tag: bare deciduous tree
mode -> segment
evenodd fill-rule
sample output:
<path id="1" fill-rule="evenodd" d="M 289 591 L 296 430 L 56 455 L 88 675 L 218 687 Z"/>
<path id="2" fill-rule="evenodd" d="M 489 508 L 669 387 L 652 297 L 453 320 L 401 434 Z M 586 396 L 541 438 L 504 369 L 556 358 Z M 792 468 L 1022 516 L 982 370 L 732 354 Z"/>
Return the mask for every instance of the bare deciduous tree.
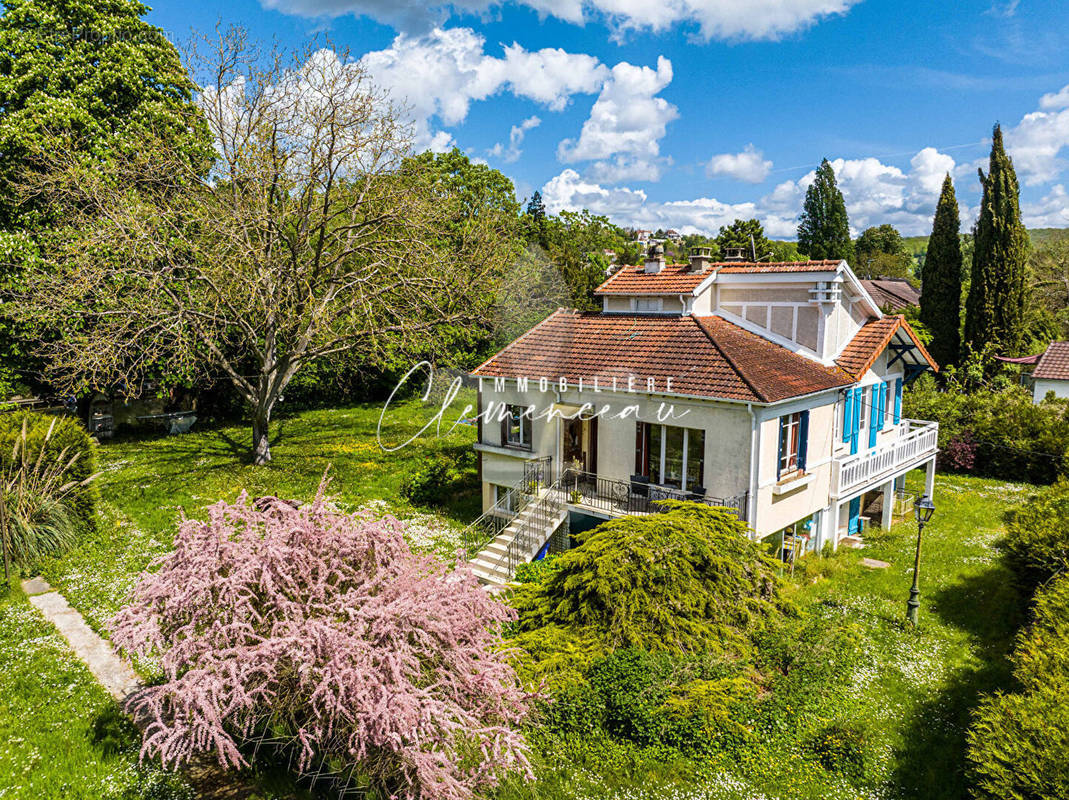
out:
<path id="1" fill-rule="evenodd" d="M 53 380 L 66 390 L 111 386 L 135 395 L 164 363 L 173 374 L 226 374 L 252 409 L 254 463 L 270 460 L 268 428 L 273 409 L 297 370 L 315 360 L 354 348 L 371 354 L 381 344 L 424 342 L 443 326 L 460 326 L 478 317 L 492 297 L 488 287 L 501 264 L 503 220 L 492 214 L 466 213 L 441 185 L 410 159 L 409 131 L 395 105 L 371 83 L 360 64 L 325 48 L 292 58 L 260 58 L 243 31 L 231 28 L 191 58 L 202 87 L 198 104 L 203 119 L 190 119 L 189 125 L 208 123 L 217 154 L 214 164 L 199 169 L 155 139 L 113 160 L 107 169 L 87 169 L 57 138 L 39 149 L 36 177 L 25 186 L 27 199 L 47 197 L 70 221 L 49 245 L 26 309 L 52 321 L 76 317 L 67 334 L 46 346 Z"/>

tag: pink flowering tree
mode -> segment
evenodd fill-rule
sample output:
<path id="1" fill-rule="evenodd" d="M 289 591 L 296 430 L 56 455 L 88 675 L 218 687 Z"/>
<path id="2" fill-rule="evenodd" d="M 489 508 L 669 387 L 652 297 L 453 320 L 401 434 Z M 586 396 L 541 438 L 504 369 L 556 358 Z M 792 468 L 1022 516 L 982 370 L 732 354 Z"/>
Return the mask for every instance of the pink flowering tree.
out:
<path id="1" fill-rule="evenodd" d="M 128 654 L 159 659 L 165 680 L 131 697 L 127 711 L 145 723 L 142 757 L 159 756 L 167 765 L 178 765 L 201 753 L 212 754 L 223 766 L 239 768 L 247 764 L 240 745 L 280 737 L 298 752 L 298 769 L 306 773 L 324 762 L 349 768 L 393 797 L 441 800 L 464 800 L 514 769 L 531 774 L 525 744 L 516 727 L 528 713 L 528 701 L 501 647 L 500 628 L 514 613 L 483 590 L 468 570 L 453 571 L 433 558 L 413 553 L 402 539 L 402 526 L 396 519 L 338 513 L 324 498 L 322 486 L 314 502 L 298 509 L 274 499 L 254 506 L 244 494 L 232 505 L 220 502 L 210 508 L 208 522 L 182 521 L 173 552 L 159 560 L 156 571 L 143 574 L 130 602 L 112 622 L 113 641 Z"/>

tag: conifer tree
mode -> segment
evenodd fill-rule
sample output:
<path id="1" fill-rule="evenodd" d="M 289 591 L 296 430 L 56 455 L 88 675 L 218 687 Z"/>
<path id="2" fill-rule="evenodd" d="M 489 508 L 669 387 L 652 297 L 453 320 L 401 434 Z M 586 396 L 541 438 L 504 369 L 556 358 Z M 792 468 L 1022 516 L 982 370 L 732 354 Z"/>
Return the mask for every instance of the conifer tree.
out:
<path id="1" fill-rule="evenodd" d="M 834 170 L 828 160 L 824 158 L 813 182 L 807 190 L 798 229 L 798 248 L 812 259 L 850 259 L 854 255 L 844 198 L 837 186 Z"/>
<path id="2" fill-rule="evenodd" d="M 972 264 L 970 289 L 966 306 L 965 343 L 974 352 L 983 352 L 988 346 L 997 354 L 1014 354 L 1021 343 L 1025 328 L 1027 259 L 1029 247 L 1029 237 L 1020 217 L 1018 181 L 1010 158 L 1005 152 L 1000 125 L 994 127 L 988 174 L 978 171 L 983 190 L 979 217 L 974 230 L 975 243 Z"/>
<path id="3" fill-rule="evenodd" d="M 928 348 L 939 365 L 957 364 L 960 346 L 961 297 L 963 260 L 959 235 L 960 224 L 959 211 L 952 179 L 948 172 L 945 178 L 936 211 L 923 269 L 920 305 L 920 319 L 934 337 Z"/>

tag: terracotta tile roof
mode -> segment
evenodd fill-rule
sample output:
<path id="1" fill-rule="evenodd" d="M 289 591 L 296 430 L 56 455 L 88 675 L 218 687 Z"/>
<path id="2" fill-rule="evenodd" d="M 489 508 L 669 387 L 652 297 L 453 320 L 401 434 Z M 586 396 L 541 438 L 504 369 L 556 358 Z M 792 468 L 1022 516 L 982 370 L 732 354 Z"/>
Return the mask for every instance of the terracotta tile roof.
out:
<path id="1" fill-rule="evenodd" d="M 1038 362 L 1032 373 L 1033 378 L 1037 378 L 1061 380 L 1069 380 L 1069 342 L 1052 342 L 1040 357 Z"/>
<path id="2" fill-rule="evenodd" d="M 726 274 L 743 273 L 809 272 L 824 272 L 836 269 L 842 260 L 830 260 L 801 261 L 793 262 L 725 262 L 714 265 L 720 267 L 719 271 Z"/>
<path id="3" fill-rule="evenodd" d="M 654 378 L 657 393 L 667 391 L 666 378 L 672 378 L 672 394 L 760 402 L 773 402 L 851 383 L 851 379 L 836 368 L 828 368 L 748 332 L 719 317 L 612 315 L 559 310 L 471 373 L 476 376 L 559 380 L 563 376 L 574 387 L 580 378 L 590 387 L 596 377 L 600 386 L 608 388 L 615 377 L 621 390 L 626 387 L 629 376 L 634 378 L 636 391 L 645 391 L 647 378 Z"/>
<path id="4" fill-rule="evenodd" d="M 921 355 L 936 371 L 938 366 L 916 336 L 916 334 L 901 315 L 872 319 L 864 325 L 847 345 L 836 360 L 837 365 L 856 380 L 860 380 L 891 341 L 899 330 L 906 332 Z"/>
<path id="5" fill-rule="evenodd" d="M 791 262 L 715 262 L 703 272 L 695 273 L 690 271 L 689 264 L 668 264 L 657 273 L 647 274 L 642 266 L 625 266 L 606 279 L 595 291 L 595 295 L 614 294 L 688 294 L 715 272 L 727 274 L 746 273 L 815 272 L 834 270 L 841 261 L 835 260 Z"/>
<path id="6" fill-rule="evenodd" d="M 665 266 L 656 274 L 646 274 L 643 266 L 624 266 L 608 278 L 595 290 L 595 294 L 686 294 L 691 292 L 701 283 L 712 275 L 711 270 L 699 273 L 690 272 L 689 264 L 670 264 Z"/>
<path id="7" fill-rule="evenodd" d="M 918 306 L 920 301 L 920 292 L 904 279 L 882 279 L 861 280 L 860 282 L 876 303 L 879 308 L 894 311 L 900 311 L 910 306 Z"/>

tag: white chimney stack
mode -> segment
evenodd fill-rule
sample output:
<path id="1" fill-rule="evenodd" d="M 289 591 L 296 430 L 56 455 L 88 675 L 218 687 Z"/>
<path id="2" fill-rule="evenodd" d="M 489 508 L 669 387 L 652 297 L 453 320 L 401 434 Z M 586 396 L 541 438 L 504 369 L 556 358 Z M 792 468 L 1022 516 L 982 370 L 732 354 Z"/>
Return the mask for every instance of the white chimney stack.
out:
<path id="1" fill-rule="evenodd" d="M 650 274 L 658 274 L 665 265 L 664 247 L 658 243 L 650 248 L 644 268 L 645 273 Z"/>

